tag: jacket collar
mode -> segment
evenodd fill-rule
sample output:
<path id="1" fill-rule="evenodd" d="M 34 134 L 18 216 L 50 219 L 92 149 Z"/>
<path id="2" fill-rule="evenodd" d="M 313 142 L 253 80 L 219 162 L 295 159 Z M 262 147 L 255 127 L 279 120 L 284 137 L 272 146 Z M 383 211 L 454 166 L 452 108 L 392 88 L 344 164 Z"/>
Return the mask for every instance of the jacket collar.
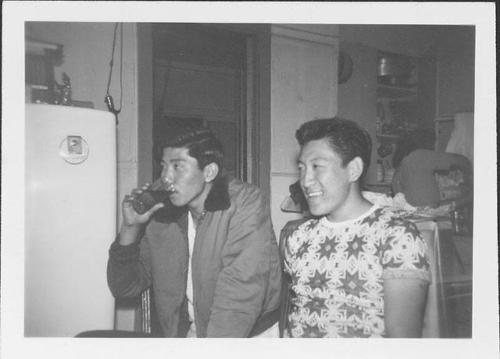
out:
<path id="1" fill-rule="evenodd" d="M 211 189 L 207 196 L 204 206 L 206 211 L 211 212 L 228 209 L 231 206 L 228 188 L 231 177 L 227 174 L 220 174 L 214 181 Z M 154 216 L 155 220 L 162 223 L 177 222 L 186 215 L 188 210 L 187 206 L 179 207 L 174 206 L 171 202 L 167 200 L 164 207 L 156 212 Z"/>
<path id="2" fill-rule="evenodd" d="M 229 179 L 230 181 L 229 175 L 225 174 L 217 177 L 214 181 L 211 189 L 207 196 L 204 206 L 206 211 L 214 212 L 216 211 L 228 209 L 230 206 L 230 201 L 228 187 Z"/>

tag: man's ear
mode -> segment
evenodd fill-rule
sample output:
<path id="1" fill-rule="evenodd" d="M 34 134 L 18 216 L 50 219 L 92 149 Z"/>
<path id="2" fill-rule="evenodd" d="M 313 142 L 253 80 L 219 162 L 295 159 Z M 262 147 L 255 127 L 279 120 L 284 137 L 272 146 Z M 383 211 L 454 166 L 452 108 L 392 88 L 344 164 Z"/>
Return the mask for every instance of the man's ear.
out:
<path id="1" fill-rule="evenodd" d="M 348 163 L 349 177 L 350 182 L 355 182 L 359 180 L 360 177 L 363 172 L 364 164 L 362 159 L 358 156 L 354 158 Z"/>
<path id="2" fill-rule="evenodd" d="M 214 162 L 207 164 L 204 168 L 203 173 L 204 171 L 205 182 L 212 182 L 217 176 L 219 172 L 219 166 L 215 163 Z"/>

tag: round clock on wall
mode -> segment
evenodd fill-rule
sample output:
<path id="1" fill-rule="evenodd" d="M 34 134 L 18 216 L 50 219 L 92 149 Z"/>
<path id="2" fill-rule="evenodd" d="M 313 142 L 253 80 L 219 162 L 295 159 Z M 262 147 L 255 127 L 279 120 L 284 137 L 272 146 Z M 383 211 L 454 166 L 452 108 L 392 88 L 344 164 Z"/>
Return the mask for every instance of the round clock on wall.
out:
<path id="1" fill-rule="evenodd" d="M 338 60 L 338 84 L 342 84 L 348 81 L 352 74 L 353 68 L 353 62 L 351 56 L 345 52 L 341 51 L 339 51 Z"/>

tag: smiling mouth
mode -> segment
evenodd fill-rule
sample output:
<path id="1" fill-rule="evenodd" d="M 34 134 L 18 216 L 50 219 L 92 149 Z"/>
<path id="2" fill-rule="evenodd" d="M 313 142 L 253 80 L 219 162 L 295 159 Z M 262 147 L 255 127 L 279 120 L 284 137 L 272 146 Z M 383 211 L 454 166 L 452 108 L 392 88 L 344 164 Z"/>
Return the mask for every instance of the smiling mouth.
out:
<path id="1" fill-rule="evenodd" d="M 306 196 L 309 200 L 309 198 L 313 198 L 318 197 L 322 195 L 322 192 L 320 191 L 311 191 L 306 193 Z"/>

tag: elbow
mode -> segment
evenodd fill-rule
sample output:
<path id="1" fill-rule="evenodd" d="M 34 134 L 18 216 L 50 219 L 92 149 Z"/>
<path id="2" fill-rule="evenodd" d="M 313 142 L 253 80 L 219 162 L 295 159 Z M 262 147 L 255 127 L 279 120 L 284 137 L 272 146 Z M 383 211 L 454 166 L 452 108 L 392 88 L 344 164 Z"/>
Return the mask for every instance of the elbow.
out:
<path id="1" fill-rule="evenodd" d="M 117 299 L 127 299 L 136 298 L 140 296 L 143 291 L 142 289 L 135 285 L 131 285 L 126 283 L 120 283 L 108 281 L 108 286 L 112 295 Z"/>
<path id="2" fill-rule="evenodd" d="M 407 313 L 401 313 L 396 317 L 385 317 L 385 336 L 391 338 L 418 338 L 422 337 L 423 322 L 424 314 L 424 309 L 423 306 L 420 310 Z"/>
<path id="3" fill-rule="evenodd" d="M 139 297 L 143 290 L 147 288 L 147 285 L 142 285 L 140 281 L 133 279 L 133 276 L 122 273 L 118 273 L 112 270 L 108 269 L 107 278 L 108 287 L 112 295 L 116 298 L 135 298 Z"/>

